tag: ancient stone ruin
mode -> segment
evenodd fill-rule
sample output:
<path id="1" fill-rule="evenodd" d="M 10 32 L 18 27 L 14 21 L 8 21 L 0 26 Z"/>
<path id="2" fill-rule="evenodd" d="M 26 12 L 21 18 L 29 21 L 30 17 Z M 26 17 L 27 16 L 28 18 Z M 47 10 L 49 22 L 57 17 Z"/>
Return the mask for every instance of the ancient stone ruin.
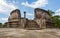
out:
<path id="1" fill-rule="evenodd" d="M 50 27 L 52 27 L 54 26 L 49 24 L 53 24 L 53 23 L 48 13 L 49 12 L 43 9 L 37 8 L 34 10 L 34 19 L 32 20 L 28 20 L 30 19 L 26 18 L 26 12 L 24 12 L 24 17 L 21 17 L 21 13 L 19 9 L 13 10 L 10 14 L 9 19 L 8 17 L 8 22 L 6 23 L 8 28 L 15 28 L 28 29 L 38 29 Z"/>

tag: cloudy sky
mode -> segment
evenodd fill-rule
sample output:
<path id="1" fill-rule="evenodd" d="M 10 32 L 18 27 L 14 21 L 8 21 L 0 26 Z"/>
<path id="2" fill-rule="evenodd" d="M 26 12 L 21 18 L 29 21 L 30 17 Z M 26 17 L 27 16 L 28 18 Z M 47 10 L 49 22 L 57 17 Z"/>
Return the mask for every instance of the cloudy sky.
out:
<path id="1" fill-rule="evenodd" d="M 0 23 L 8 22 L 7 21 L 7 20 L 11 11 L 15 9 L 19 9 L 21 11 L 21 15 L 23 18 L 24 13 L 22 12 L 26 11 L 26 17 L 30 19 L 33 19 L 34 17 L 34 9 L 37 8 L 41 8 L 47 10 L 48 10 L 48 9 L 53 11 L 57 14 L 55 15 L 60 15 L 60 0 L 0 0 Z"/>

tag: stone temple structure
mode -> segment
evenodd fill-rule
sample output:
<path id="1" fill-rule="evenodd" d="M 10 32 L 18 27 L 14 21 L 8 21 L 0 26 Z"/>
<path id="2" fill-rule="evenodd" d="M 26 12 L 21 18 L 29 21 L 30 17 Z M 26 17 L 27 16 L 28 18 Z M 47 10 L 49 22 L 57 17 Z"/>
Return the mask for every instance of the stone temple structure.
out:
<path id="1" fill-rule="evenodd" d="M 53 27 L 53 22 L 50 17 L 48 11 L 47 11 L 43 9 L 38 8 L 34 9 L 34 19 L 32 20 L 28 20 L 30 19 L 26 18 L 26 12 L 24 12 L 24 17 L 21 17 L 21 13 L 19 9 L 13 10 L 10 14 L 9 19 L 8 17 L 8 22 L 6 23 L 8 28 L 19 28 L 23 29 L 21 28 L 26 29 L 38 29 L 50 27 Z"/>

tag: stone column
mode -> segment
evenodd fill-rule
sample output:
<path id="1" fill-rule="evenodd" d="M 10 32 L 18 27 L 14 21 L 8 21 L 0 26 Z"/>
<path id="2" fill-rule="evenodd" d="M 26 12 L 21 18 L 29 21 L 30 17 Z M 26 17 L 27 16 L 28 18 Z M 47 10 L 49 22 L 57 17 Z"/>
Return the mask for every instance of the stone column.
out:
<path id="1" fill-rule="evenodd" d="M 46 13 L 43 13 L 41 18 L 42 22 L 40 23 L 42 23 L 42 27 L 40 28 L 46 28 L 46 18 L 45 20 L 46 16 L 45 17 Z"/>
<path id="2" fill-rule="evenodd" d="M 42 25 L 41 23 L 42 27 L 40 28 L 46 28 L 46 20 L 44 19 L 42 19 Z"/>
<path id="3" fill-rule="evenodd" d="M 22 25 L 21 24 L 21 18 L 17 19 L 19 20 L 19 24 L 18 22 L 19 25 L 18 26 L 20 29 Z"/>
<path id="4" fill-rule="evenodd" d="M 26 11 L 24 11 L 24 27 L 25 29 L 26 21 Z"/>
<path id="5" fill-rule="evenodd" d="M 7 28 L 9 28 L 9 23 L 7 23 Z"/>

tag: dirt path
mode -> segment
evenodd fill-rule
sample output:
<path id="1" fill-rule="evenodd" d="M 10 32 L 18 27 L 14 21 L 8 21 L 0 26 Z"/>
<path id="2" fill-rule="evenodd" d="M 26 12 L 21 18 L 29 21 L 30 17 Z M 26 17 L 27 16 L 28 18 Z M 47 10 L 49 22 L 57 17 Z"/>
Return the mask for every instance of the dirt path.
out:
<path id="1" fill-rule="evenodd" d="M 60 29 L 49 29 L 37 30 L 27 30 L 16 28 L 0 28 L 0 38 L 60 38 Z"/>

